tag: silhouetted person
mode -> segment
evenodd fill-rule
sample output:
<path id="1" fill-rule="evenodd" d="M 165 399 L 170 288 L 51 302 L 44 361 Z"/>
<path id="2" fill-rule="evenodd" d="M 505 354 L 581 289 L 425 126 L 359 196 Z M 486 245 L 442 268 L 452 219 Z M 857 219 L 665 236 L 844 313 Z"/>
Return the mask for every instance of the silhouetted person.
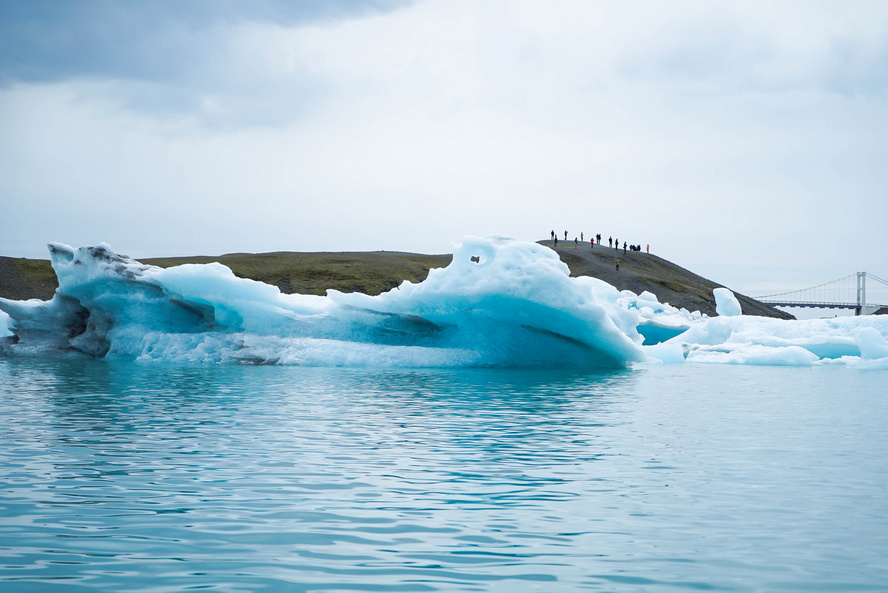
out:
<path id="1" fill-rule="evenodd" d="M 620 245 L 619 242 L 618 237 L 616 240 L 615 238 L 615 243 L 614 248 L 618 250 Z"/>
<path id="2" fill-rule="evenodd" d="M 558 239 L 556 235 L 554 238 L 554 247 L 557 247 Z"/>
<path id="3" fill-rule="evenodd" d="M 568 232 L 566 229 L 564 232 L 564 240 L 566 241 L 568 237 Z"/>
<path id="4" fill-rule="evenodd" d="M 627 242 L 624 242 L 623 247 L 624 251 L 624 255 L 626 253 L 627 249 Z"/>
<path id="5" fill-rule="evenodd" d="M 551 239 L 554 240 L 555 238 L 555 232 L 553 229 L 551 232 Z"/>
<path id="6" fill-rule="evenodd" d="M 609 237 L 609 247 L 613 247 L 613 238 L 611 237 Z"/>

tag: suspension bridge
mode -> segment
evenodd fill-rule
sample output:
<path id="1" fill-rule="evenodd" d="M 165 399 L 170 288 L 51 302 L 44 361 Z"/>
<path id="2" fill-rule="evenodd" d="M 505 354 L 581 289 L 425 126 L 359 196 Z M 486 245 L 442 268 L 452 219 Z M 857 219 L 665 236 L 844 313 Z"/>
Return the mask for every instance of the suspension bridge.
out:
<path id="1" fill-rule="evenodd" d="M 888 311 L 888 305 L 868 302 L 866 293 L 868 280 L 878 283 L 877 289 L 888 288 L 888 281 L 866 272 L 859 272 L 835 280 L 803 289 L 755 297 L 761 302 L 772 306 L 783 307 L 796 307 L 842 309 L 854 309 L 856 315 L 869 315 L 884 310 Z"/>

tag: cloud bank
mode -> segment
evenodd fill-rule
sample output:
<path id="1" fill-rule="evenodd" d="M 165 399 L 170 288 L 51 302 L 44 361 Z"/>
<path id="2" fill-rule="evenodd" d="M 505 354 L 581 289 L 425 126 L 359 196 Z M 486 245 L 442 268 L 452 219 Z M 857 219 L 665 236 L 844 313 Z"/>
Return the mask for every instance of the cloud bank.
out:
<path id="1" fill-rule="evenodd" d="M 881 229 L 888 207 L 884 199 L 888 76 L 888 10 L 880 3 L 551 2 L 422 2 L 408 3 L 160 2 L 145 6 L 105 2 L 3 3 L 0 19 L 0 198 L 0 254 L 41 256 L 47 239 L 83 244 L 105 241 L 136 256 L 237 251 L 387 249 L 442 252 L 465 234 L 504 234 L 526 239 L 547 238 L 549 230 L 611 234 L 651 245 L 655 251 L 720 282 L 784 288 L 787 281 L 814 283 L 866 268 L 877 273 L 888 244 Z"/>

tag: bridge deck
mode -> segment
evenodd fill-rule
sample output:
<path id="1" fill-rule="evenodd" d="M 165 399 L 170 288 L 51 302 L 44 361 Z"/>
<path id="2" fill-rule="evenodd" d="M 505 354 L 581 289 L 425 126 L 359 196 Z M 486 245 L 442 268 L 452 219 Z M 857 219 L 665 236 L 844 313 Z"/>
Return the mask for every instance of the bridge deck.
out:
<path id="1" fill-rule="evenodd" d="M 818 302 L 786 302 L 762 300 L 762 302 L 771 306 L 780 307 L 816 308 L 849 309 L 856 309 L 861 306 L 856 303 L 840 303 Z"/>

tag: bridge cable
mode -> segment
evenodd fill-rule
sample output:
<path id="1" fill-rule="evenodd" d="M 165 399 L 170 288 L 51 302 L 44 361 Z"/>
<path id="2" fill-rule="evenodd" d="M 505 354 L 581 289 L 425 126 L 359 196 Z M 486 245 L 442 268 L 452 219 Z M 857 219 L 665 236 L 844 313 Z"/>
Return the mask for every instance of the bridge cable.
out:
<path id="1" fill-rule="evenodd" d="M 885 280 L 869 273 L 866 274 L 868 279 L 873 279 L 884 284 L 888 285 L 888 281 Z"/>
<path id="2" fill-rule="evenodd" d="M 836 288 L 837 284 L 844 281 L 846 286 L 850 285 L 850 280 L 856 277 L 856 274 L 852 274 L 845 277 L 803 289 L 772 294 L 755 297 L 760 300 L 764 299 L 802 293 L 809 291 L 816 292 L 817 289 L 821 289 L 825 291 L 829 291 L 831 286 Z M 850 287 L 845 289 L 850 291 Z"/>

